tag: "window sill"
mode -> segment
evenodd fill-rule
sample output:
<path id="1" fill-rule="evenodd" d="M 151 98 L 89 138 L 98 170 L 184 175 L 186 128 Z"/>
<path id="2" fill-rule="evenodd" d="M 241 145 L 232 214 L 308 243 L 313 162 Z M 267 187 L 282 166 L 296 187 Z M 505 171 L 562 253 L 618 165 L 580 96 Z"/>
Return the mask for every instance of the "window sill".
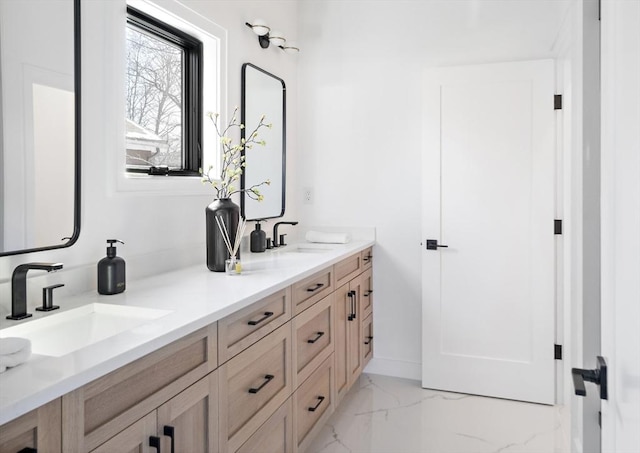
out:
<path id="1" fill-rule="evenodd" d="M 200 176 L 172 176 L 166 175 L 152 176 L 144 174 L 128 173 L 120 173 L 117 178 L 117 182 L 115 192 L 122 193 L 134 192 L 138 194 L 161 194 L 167 196 L 199 196 L 212 195 L 214 192 L 210 185 L 202 183 Z"/>

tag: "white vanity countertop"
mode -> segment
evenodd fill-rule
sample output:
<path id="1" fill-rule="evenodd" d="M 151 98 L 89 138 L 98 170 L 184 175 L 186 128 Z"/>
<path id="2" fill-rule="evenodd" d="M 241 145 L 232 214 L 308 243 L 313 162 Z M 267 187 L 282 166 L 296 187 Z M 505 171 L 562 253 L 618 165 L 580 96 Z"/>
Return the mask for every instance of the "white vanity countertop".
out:
<path id="1" fill-rule="evenodd" d="M 34 315 L 33 319 L 44 316 L 53 316 L 71 309 L 94 303 L 119 305 L 166 310 L 171 312 L 155 320 L 146 320 L 140 325 L 89 345 L 72 345 L 73 351 L 59 357 L 34 353 L 28 362 L 0 374 L 0 425 L 5 423 L 75 389 L 146 355 L 300 280 L 374 244 L 373 240 L 359 240 L 344 244 L 310 244 L 327 250 L 296 252 L 298 245 L 289 245 L 281 249 L 260 254 L 243 253 L 243 275 L 229 276 L 224 273 L 210 272 L 203 264 L 127 283 L 126 292 L 117 295 L 105 296 L 92 292 L 56 301 L 62 308 L 46 315 Z M 9 336 L 3 330 L 18 323 L 2 320 L 0 324 L 0 337 Z M 54 334 L 64 336 L 64 328 Z M 298 244 L 303 248 L 309 244 Z"/>

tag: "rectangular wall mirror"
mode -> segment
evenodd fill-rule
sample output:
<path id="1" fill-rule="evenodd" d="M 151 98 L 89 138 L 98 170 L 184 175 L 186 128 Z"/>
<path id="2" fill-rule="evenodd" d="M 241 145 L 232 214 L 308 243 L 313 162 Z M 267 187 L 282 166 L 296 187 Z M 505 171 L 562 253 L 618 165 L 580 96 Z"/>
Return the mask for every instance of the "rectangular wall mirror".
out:
<path id="1" fill-rule="evenodd" d="M 241 137 L 245 138 L 245 133 L 251 133 L 259 123 L 261 117 L 265 114 L 265 122 L 273 125 L 270 129 L 261 128 L 259 138 L 266 142 L 266 146 L 255 146 L 249 150 L 245 150 L 246 163 L 241 182 L 243 189 L 270 179 L 270 185 L 263 185 L 259 189 L 264 197 L 264 201 L 257 201 L 242 193 L 241 202 L 242 216 L 248 220 L 256 220 L 283 217 L 285 210 L 286 156 L 286 86 L 283 80 L 247 62 L 242 68 L 242 97 L 241 122 L 246 126 Z"/>
<path id="2" fill-rule="evenodd" d="M 80 0 L 0 0 L 0 256 L 57 248 L 71 245 L 79 235 L 80 147 Z"/>

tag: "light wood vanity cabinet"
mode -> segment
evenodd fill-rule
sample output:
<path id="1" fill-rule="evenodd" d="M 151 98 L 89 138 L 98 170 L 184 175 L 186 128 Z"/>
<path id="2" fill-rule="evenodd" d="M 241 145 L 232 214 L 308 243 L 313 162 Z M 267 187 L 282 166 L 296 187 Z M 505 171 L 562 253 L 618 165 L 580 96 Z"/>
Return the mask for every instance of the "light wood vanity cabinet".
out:
<path id="1" fill-rule="evenodd" d="M 44 406 L 0 427 L 0 451 L 13 453 L 28 448 L 37 448 L 38 453 L 131 452 L 240 452 L 244 453 L 303 452 L 372 356 L 372 257 L 370 247 L 220 320 L 85 385 Z"/>
<path id="2" fill-rule="evenodd" d="M 0 427 L 0 452 L 13 453 L 35 451 L 42 453 L 62 453 L 61 428 L 61 399 L 59 398 L 18 418 Z"/>

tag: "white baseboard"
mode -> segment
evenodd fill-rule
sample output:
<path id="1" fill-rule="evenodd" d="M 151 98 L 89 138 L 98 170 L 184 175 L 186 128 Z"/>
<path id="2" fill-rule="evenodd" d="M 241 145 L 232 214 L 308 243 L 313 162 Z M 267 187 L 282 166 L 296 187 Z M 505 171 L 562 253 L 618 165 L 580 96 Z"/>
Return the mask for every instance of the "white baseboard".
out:
<path id="1" fill-rule="evenodd" d="M 363 372 L 369 373 L 409 379 L 421 381 L 421 363 L 390 359 L 375 357 L 373 357 Z"/>

